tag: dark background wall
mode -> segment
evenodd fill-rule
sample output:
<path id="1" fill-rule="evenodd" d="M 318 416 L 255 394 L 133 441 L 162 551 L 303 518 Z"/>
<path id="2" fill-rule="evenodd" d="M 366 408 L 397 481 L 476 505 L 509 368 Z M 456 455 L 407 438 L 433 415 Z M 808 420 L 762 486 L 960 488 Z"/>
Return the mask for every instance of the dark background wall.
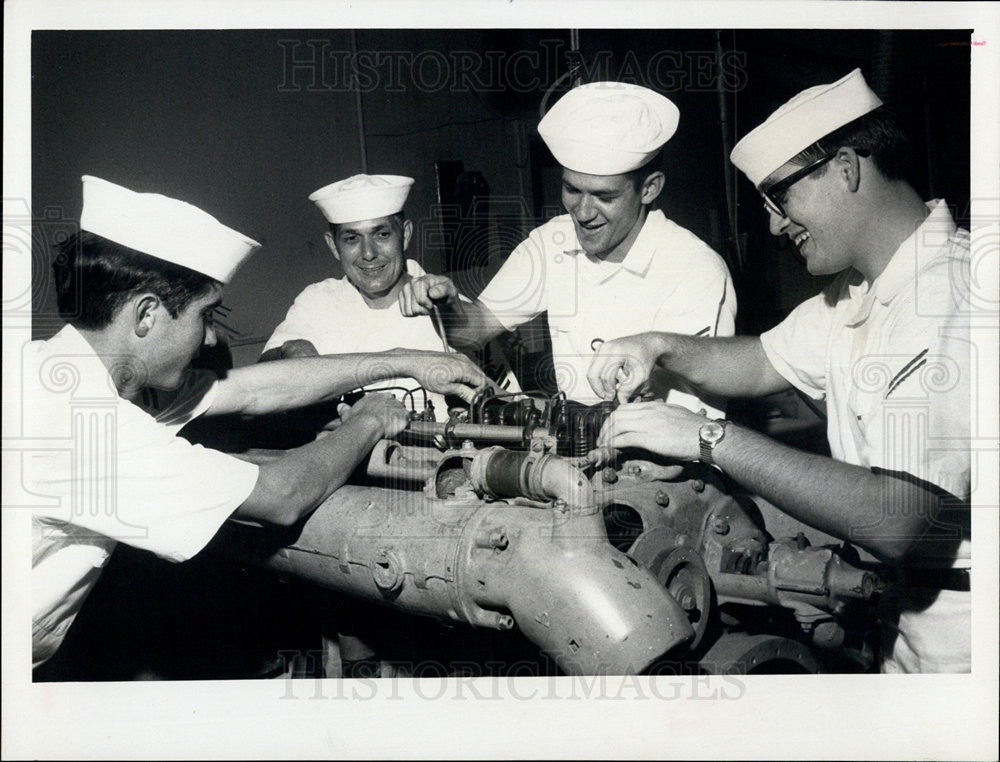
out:
<path id="1" fill-rule="evenodd" d="M 770 235 L 755 191 L 740 175 L 731 181 L 734 218 L 727 203 L 726 148 L 784 101 L 805 87 L 834 80 L 859 65 L 882 98 L 897 108 L 916 145 L 912 177 L 924 197 L 945 197 L 966 220 L 969 200 L 969 35 L 967 31 L 779 30 L 580 30 L 578 56 L 571 53 L 569 30 L 318 30 L 242 31 L 35 31 L 32 40 L 32 209 L 46 224 L 35 227 L 34 335 L 47 336 L 59 327 L 47 273 L 51 243 L 79 217 L 81 174 L 93 174 L 141 191 L 156 191 L 192 202 L 264 244 L 226 291 L 236 364 L 249 363 L 303 286 L 338 272 L 322 241 L 325 221 L 306 196 L 318 187 L 358 172 L 406 174 L 417 179 L 406 210 L 419 231 L 410 252 L 430 270 L 443 270 L 463 262 L 438 201 L 452 201 L 449 179 L 439 186 L 437 161 L 479 174 L 475 263 L 486 271 L 462 277 L 473 293 L 538 219 L 558 212 L 557 174 L 535 131 L 543 98 L 556 98 L 572 83 L 571 70 L 582 80 L 619 79 L 649 86 L 673 98 L 681 110 L 680 128 L 666 149 L 667 185 L 660 204 L 669 216 L 696 232 L 728 259 L 738 286 L 742 331 L 762 331 L 821 285 Z"/>

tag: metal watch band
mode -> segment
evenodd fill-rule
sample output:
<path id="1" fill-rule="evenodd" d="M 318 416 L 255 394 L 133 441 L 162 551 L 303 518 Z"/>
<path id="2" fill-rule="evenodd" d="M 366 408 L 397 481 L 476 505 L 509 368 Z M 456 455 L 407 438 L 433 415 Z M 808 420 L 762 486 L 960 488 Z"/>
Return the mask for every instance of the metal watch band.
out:
<path id="1" fill-rule="evenodd" d="M 724 419 L 716 419 L 711 422 L 717 424 L 722 430 L 721 436 L 714 441 L 710 441 L 706 440 L 703 434 L 702 428 L 699 428 L 699 461 L 709 466 L 718 468 L 714 461 L 713 454 L 714 448 L 725 436 L 728 420 Z"/>

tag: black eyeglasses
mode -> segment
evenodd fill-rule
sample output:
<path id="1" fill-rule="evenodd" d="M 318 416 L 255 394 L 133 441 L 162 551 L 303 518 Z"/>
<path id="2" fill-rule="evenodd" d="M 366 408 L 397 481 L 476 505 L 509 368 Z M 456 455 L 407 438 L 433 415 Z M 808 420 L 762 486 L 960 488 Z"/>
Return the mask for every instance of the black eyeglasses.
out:
<path id="1" fill-rule="evenodd" d="M 767 211 L 783 218 L 787 216 L 784 210 L 783 205 L 786 199 L 788 189 L 797 182 L 834 158 L 837 153 L 831 153 L 781 179 L 766 188 L 758 189 L 764 200 L 764 204 Z"/>

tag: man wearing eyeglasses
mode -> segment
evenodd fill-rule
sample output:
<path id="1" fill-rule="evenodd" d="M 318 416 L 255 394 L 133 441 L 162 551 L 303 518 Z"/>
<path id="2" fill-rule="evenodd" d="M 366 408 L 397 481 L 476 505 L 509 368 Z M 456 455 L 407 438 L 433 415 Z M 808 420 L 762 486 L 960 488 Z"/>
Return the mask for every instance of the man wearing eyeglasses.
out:
<path id="1" fill-rule="evenodd" d="M 900 583 L 883 596 L 881 670 L 888 672 L 966 672 L 970 670 L 969 516 L 970 466 L 969 233 L 957 228 L 943 199 L 926 204 L 904 177 L 906 139 L 858 69 L 835 83 L 811 88 L 794 97 L 738 143 L 730 157 L 762 193 L 773 235 L 788 235 L 814 274 L 841 274 L 824 292 L 800 305 L 779 325 L 759 337 L 703 338 L 651 332 L 606 343 L 596 355 L 587 377 L 599 397 L 627 402 L 656 366 L 687 381 L 696 392 L 743 397 L 764 396 L 793 386 L 813 398 L 826 400 L 831 458 L 804 453 L 728 421 L 711 421 L 668 403 L 625 403 L 606 421 L 599 443 L 616 447 L 640 447 L 668 457 L 711 464 L 802 522 L 860 546 L 897 567 Z"/>

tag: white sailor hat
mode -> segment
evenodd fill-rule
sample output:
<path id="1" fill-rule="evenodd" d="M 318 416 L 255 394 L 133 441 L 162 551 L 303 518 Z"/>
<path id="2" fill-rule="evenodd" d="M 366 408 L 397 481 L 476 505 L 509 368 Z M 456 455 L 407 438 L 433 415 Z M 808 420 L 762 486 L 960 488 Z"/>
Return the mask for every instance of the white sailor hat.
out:
<path id="1" fill-rule="evenodd" d="M 373 175 L 359 174 L 328 185 L 310 194 L 309 199 L 317 204 L 329 223 L 338 224 L 380 218 L 396 214 L 402 210 L 414 181 L 411 177 L 388 175 Z"/>
<path id="2" fill-rule="evenodd" d="M 223 283 L 228 283 L 238 268 L 261 244 L 223 225 L 211 215 L 188 203 L 154 193 L 138 193 L 97 177 L 83 176 L 83 206 L 80 223 L 82 229 L 124 246 L 207 275 Z"/>
<path id="3" fill-rule="evenodd" d="M 839 128 L 881 106 L 883 102 L 868 86 L 860 70 L 856 69 L 834 83 L 812 87 L 802 91 L 776 110 L 773 114 L 736 144 L 730 155 L 732 162 L 757 186 L 773 172 L 809 146 Z"/>
<path id="4" fill-rule="evenodd" d="M 539 123 L 538 131 L 555 158 L 565 168 L 586 174 L 603 175 L 623 174 L 640 167 L 655 156 L 657 152 L 675 133 L 679 120 L 679 110 L 669 99 L 653 91 L 636 85 L 616 82 L 596 82 L 582 85 L 571 90 L 552 106 Z"/>

